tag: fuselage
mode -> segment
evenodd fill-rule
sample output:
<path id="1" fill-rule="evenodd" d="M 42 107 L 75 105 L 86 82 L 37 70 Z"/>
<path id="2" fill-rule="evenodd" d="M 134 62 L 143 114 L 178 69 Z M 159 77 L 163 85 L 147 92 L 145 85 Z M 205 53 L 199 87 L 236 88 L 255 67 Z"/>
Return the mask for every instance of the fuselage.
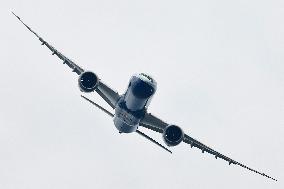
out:
<path id="1" fill-rule="evenodd" d="M 140 120 L 143 118 L 146 111 L 155 92 L 157 87 L 156 81 L 149 76 L 143 73 L 141 73 L 132 76 L 129 82 L 126 92 L 122 95 L 115 108 L 115 115 L 113 120 L 116 127 L 121 133 L 128 133 L 136 131 L 138 127 Z"/>

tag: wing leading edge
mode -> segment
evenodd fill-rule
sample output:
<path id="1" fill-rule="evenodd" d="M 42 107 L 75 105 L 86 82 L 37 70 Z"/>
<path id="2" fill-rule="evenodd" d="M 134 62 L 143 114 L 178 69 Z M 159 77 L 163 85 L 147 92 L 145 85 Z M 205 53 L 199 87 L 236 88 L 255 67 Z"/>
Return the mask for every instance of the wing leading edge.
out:
<path id="1" fill-rule="evenodd" d="M 190 144 L 191 148 L 194 147 L 195 147 L 201 150 L 203 154 L 205 152 L 206 152 L 215 156 L 216 159 L 219 158 L 224 160 L 228 162 L 230 166 L 232 164 L 238 165 L 253 172 L 273 180 L 276 181 L 278 180 L 264 173 L 262 173 L 245 165 L 234 160 L 218 152 L 207 146 L 195 139 L 186 134 L 184 134 L 183 142 Z M 149 113 L 146 113 L 144 118 L 141 120 L 140 125 L 148 129 L 161 133 L 163 133 L 164 130 L 168 124 L 155 116 Z"/>
<path id="2" fill-rule="evenodd" d="M 55 55 L 64 62 L 62 63 L 65 64 L 70 68 L 72 69 L 72 72 L 74 72 L 78 74 L 79 75 L 81 75 L 85 70 L 76 64 L 70 59 L 63 54 L 51 45 L 40 36 L 27 25 L 23 22 L 19 16 L 18 16 L 13 12 L 12 12 L 15 17 L 31 32 L 41 41 L 42 45 L 46 46 L 52 53 L 52 55 Z M 118 101 L 120 97 L 120 95 L 115 91 L 109 87 L 104 83 L 100 80 L 97 88 L 96 91 L 114 110 L 116 104 Z"/>

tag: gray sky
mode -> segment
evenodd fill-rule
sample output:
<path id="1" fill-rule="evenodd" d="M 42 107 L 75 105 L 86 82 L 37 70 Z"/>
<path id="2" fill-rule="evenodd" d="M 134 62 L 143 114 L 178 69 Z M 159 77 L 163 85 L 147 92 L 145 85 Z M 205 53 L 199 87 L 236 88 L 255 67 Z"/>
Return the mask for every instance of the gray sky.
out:
<path id="1" fill-rule="evenodd" d="M 112 0 L 97 1 L 19 0 L 1 2 L 0 11 L 1 26 L 0 35 L 0 56 L 1 60 L 0 79 L 1 92 L 0 105 L 0 189 L 25 188 L 29 189 L 122 188 L 233 188 L 283 188 L 284 102 L 284 28 L 283 24 L 284 12 L 284 2 L 280 0 L 265 1 L 255 0 L 229 1 L 222 0 L 184 1 L 146 0 L 142 1 L 127 0 L 119 1 Z M 73 73 L 45 48 L 41 47 L 39 41 L 12 16 L 11 10 L 15 11 L 21 18 L 43 37 L 82 67 L 96 72 L 100 78 L 123 94 L 132 74 L 142 72 L 150 73 L 158 83 L 158 89 L 148 110 L 167 121 L 181 126 L 186 133 L 226 155 L 253 168 L 257 169 L 277 178 L 280 182 L 274 182 L 237 166 L 229 166 L 223 161 L 184 144 L 174 147 L 171 155 L 135 134 L 119 134 L 108 116 L 81 99 L 77 83 L 77 76 Z M 161 143 L 163 138 L 159 134 L 141 129 Z M 106 104 L 94 93 L 87 96 L 108 108 Z"/>

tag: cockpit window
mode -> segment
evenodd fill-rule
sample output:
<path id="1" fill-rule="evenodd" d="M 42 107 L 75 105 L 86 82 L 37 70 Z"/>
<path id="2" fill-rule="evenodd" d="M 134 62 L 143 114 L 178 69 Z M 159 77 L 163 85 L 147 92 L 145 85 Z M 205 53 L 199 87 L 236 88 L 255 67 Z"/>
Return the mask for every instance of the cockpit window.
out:
<path id="1" fill-rule="evenodd" d="M 141 73 L 139 74 L 147 78 L 148 79 L 153 83 L 154 82 L 152 78 L 148 75 L 144 73 Z"/>

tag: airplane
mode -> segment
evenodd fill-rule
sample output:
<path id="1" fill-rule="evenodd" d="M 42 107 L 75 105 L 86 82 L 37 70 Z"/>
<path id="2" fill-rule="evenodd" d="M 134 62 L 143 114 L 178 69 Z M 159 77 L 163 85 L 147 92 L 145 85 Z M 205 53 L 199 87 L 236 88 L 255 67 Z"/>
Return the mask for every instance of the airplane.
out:
<path id="1" fill-rule="evenodd" d="M 184 133 L 180 127 L 176 125 L 168 123 L 148 112 L 147 110 L 152 98 L 157 90 L 157 82 L 150 76 L 144 73 L 135 74 L 131 77 L 125 92 L 121 95 L 107 85 L 92 71 L 85 70 L 76 64 L 70 59 L 64 55 L 42 38 L 27 25 L 23 22 L 19 16 L 17 16 L 13 11 L 12 13 L 24 26 L 38 38 L 42 45 L 47 47 L 52 53 L 52 55 L 56 55 L 60 59 L 75 73 L 79 76 L 78 83 L 81 92 L 90 93 L 94 91 L 104 99 L 109 106 L 113 109 L 115 113 L 112 113 L 83 95 L 80 96 L 110 116 L 113 120 L 115 126 L 119 133 L 137 133 L 169 152 L 172 153 L 172 151 L 147 135 L 139 130 L 138 131 L 139 125 L 143 127 L 162 134 L 163 140 L 168 147 L 178 146 L 181 142 L 188 143 L 191 147 L 195 147 L 199 149 L 204 153 L 205 152 L 215 156 L 216 159 L 220 158 L 228 162 L 229 165 L 234 164 L 270 179 L 276 181 L 278 180 L 264 173 L 260 172 L 234 160 L 222 154 Z"/>

